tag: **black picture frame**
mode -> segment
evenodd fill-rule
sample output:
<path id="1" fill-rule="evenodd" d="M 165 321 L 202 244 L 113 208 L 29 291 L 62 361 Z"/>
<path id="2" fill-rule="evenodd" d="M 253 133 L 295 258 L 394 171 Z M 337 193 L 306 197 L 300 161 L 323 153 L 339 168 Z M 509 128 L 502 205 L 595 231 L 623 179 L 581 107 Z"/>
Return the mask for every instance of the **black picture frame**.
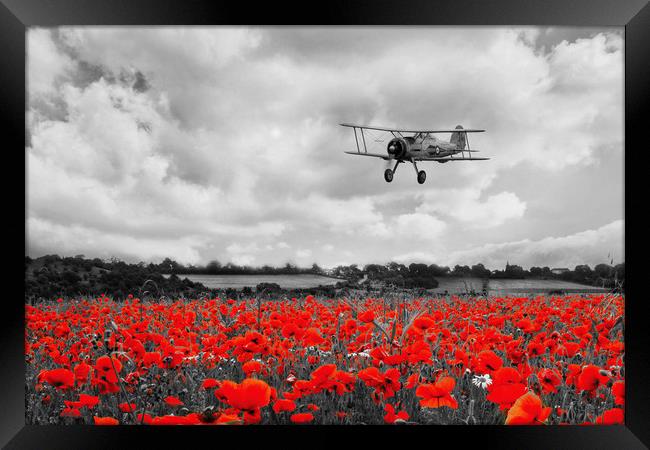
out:
<path id="1" fill-rule="evenodd" d="M 205 439 L 217 445 L 230 438 L 247 444 L 278 441 L 282 445 L 310 445 L 314 442 L 348 446 L 352 438 L 371 439 L 394 445 L 416 445 L 415 436 L 427 445 L 462 445 L 471 441 L 480 448 L 619 448 L 623 449 L 646 448 L 650 445 L 649 336 L 647 324 L 647 300 L 642 294 L 643 271 L 648 269 L 642 265 L 643 213 L 646 203 L 644 185 L 647 169 L 642 160 L 647 149 L 646 122 L 650 73 L 650 9 L 647 0 L 493 0 L 412 0 L 396 2 L 369 0 L 350 2 L 335 0 L 314 4 L 219 2 L 204 0 L 0 0 L 0 41 L 2 48 L 0 70 L 0 109 L 5 130 L 2 140 L 6 159 L 6 171 L 20 177 L 18 166 L 25 168 L 25 154 L 18 156 L 25 143 L 25 39 L 27 27 L 69 25 L 215 25 L 223 24 L 386 25 L 484 25 L 625 26 L 625 146 L 625 226 L 626 302 L 625 338 L 626 352 L 626 426 L 506 427 L 479 426 L 469 427 L 252 427 L 150 427 L 26 426 L 24 411 L 24 305 L 20 299 L 18 280 L 25 277 L 18 264 L 20 255 L 9 254 L 10 267 L 4 276 L 16 288 L 3 299 L 4 325 L 0 330 L 2 340 L 0 377 L 3 394 L 0 398 L 0 443 L 7 448 L 118 448 L 144 442 L 150 448 L 196 445 L 195 439 Z M 5 222 L 5 239 L 10 241 L 26 230 L 17 213 L 8 213 Z M 3 176 L 4 192 L 14 197 L 19 181 Z M 27 216 L 26 195 L 23 204 Z"/>

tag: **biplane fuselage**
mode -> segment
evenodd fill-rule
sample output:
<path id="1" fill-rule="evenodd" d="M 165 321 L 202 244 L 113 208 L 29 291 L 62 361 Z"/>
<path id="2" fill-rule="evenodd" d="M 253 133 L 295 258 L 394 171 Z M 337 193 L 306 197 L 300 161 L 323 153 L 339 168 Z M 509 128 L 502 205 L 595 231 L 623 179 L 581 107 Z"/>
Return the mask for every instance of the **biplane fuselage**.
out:
<path id="1" fill-rule="evenodd" d="M 452 156 L 466 151 L 466 140 L 462 138 L 458 138 L 455 142 L 452 136 L 451 141 L 440 139 L 427 133 L 419 133 L 414 136 L 400 137 L 396 137 L 391 140 L 387 147 L 387 153 L 393 155 L 393 159 L 398 159 L 404 161 L 411 161 L 414 157 L 416 160 L 422 157 L 437 157 L 436 161 L 442 163 L 447 161 L 441 158 Z"/>
<path id="2" fill-rule="evenodd" d="M 346 151 L 345 153 L 354 155 L 374 157 L 384 159 L 390 163 L 395 160 L 395 165 L 393 169 L 387 168 L 384 173 L 385 181 L 391 182 L 398 165 L 405 162 L 411 162 L 416 172 L 418 183 L 422 184 L 426 179 L 426 173 L 417 169 L 417 161 L 432 161 L 443 163 L 450 161 L 467 161 L 486 160 L 490 158 L 478 158 L 472 157 L 472 153 L 478 151 L 469 149 L 468 133 L 481 132 L 485 130 L 465 129 L 459 125 L 454 130 L 406 130 L 391 128 L 358 125 L 342 123 L 342 126 L 353 128 L 358 152 Z M 393 136 L 386 147 L 386 153 L 376 153 L 368 152 L 365 129 L 389 133 Z M 435 133 L 452 133 L 449 141 L 436 138 Z"/>

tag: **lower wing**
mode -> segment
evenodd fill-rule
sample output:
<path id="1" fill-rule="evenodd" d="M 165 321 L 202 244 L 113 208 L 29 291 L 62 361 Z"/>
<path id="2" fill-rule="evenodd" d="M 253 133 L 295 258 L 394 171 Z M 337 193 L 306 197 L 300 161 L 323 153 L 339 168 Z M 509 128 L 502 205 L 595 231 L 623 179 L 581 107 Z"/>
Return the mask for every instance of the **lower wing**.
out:
<path id="1" fill-rule="evenodd" d="M 367 156 L 381 158 L 385 160 L 389 160 L 389 156 L 385 154 L 370 153 L 362 152 L 345 151 L 344 153 L 354 155 L 363 156 Z"/>
<path id="2" fill-rule="evenodd" d="M 422 157 L 413 157 L 412 159 L 416 161 L 473 161 L 484 160 L 488 160 L 491 158 L 474 158 L 476 157 L 466 158 L 436 157 L 428 157 L 424 156 Z"/>

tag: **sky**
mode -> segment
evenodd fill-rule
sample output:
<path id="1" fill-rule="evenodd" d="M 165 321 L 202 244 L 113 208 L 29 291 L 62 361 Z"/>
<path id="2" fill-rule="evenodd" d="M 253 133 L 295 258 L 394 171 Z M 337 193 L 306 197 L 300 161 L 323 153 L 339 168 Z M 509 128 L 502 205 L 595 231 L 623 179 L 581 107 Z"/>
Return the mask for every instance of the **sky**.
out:
<path id="1" fill-rule="evenodd" d="M 68 27 L 29 29 L 27 43 L 26 254 L 33 257 L 54 254 L 156 262 L 168 257 L 185 264 L 204 264 L 212 260 L 252 266 L 294 264 L 301 266 L 398 262 L 449 265 L 482 263 L 493 270 L 509 264 L 560 267 L 623 261 L 624 187 L 623 28 L 401 27 Z M 418 164 L 428 173 L 425 185 L 418 184 L 411 164 L 400 165 L 391 184 L 384 182 L 385 161 L 343 154 L 356 148 L 353 130 L 337 126 L 340 122 L 413 128 L 480 128 L 488 131 L 470 135 L 470 145 L 490 161 Z M 368 134 L 369 151 L 385 152 L 386 134 Z"/>

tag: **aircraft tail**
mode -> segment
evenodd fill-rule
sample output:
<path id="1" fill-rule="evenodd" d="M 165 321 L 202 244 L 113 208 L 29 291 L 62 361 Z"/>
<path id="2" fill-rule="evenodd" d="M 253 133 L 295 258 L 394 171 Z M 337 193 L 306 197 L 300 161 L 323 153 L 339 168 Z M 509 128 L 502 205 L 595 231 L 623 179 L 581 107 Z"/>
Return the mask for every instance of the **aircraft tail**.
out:
<path id="1" fill-rule="evenodd" d="M 450 142 L 451 144 L 455 144 L 459 150 L 464 150 L 466 146 L 466 135 L 468 135 L 464 132 L 459 132 L 461 131 L 457 132 L 453 132 L 451 136 Z M 460 130 L 464 128 L 460 125 L 456 125 L 455 129 Z"/>

